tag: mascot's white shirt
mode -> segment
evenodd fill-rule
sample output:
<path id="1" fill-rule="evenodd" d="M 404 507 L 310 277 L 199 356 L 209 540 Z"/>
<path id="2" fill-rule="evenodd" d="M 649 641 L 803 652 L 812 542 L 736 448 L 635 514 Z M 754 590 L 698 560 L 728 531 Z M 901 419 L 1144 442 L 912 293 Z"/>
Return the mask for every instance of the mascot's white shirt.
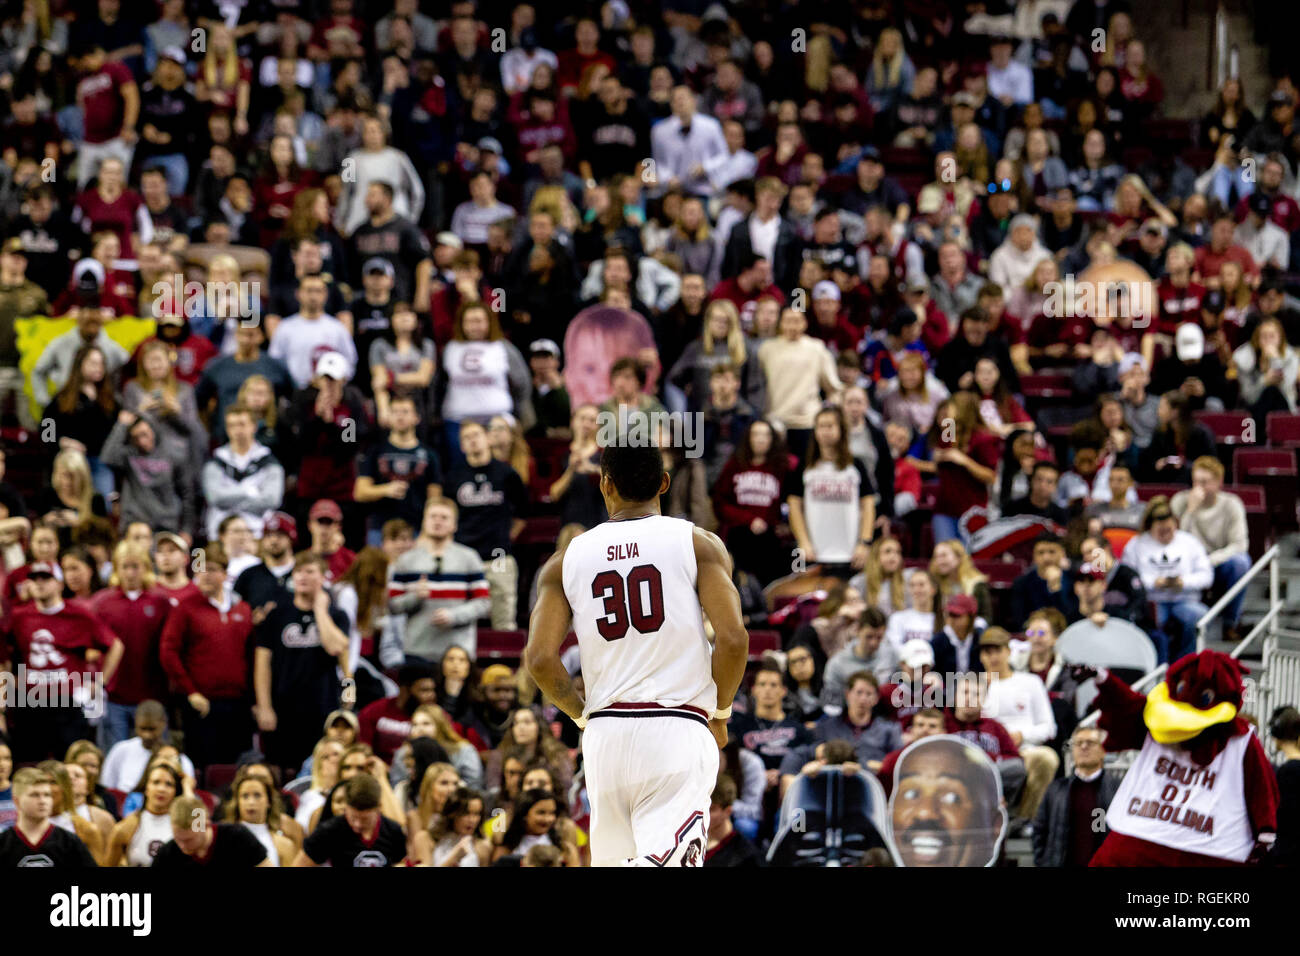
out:
<path id="1" fill-rule="evenodd" d="M 1232 738 L 1208 766 L 1196 767 L 1187 752 L 1177 747 L 1158 744 L 1149 733 L 1136 761 L 1123 780 L 1107 814 L 1107 827 L 1117 832 L 1177 850 L 1242 862 L 1249 857 L 1255 842 L 1245 799 L 1243 763 L 1251 735 L 1245 733 Z"/>

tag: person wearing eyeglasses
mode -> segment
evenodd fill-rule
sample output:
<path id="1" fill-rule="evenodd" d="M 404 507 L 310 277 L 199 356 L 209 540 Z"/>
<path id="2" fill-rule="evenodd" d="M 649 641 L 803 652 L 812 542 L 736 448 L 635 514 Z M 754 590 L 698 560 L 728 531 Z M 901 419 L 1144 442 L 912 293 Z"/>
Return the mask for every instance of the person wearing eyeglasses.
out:
<path id="1" fill-rule="evenodd" d="M 1051 782 L 1035 815 L 1032 838 L 1035 867 L 1085 867 L 1107 836 L 1105 814 L 1118 788 L 1119 778 L 1104 770 L 1105 732 L 1097 727 L 1079 727 L 1068 740 L 1075 771 L 1071 774 Z"/>
<path id="2" fill-rule="evenodd" d="M 1056 648 L 1058 638 L 1067 626 L 1066 617 L 1054 608 L 1043 608 L 1032 612 L 1025 623 L 1025 636 L 1029 643 L 1029 654 L 1022 670 L 1041 679 L 1047 691 L 1057 729 L 1053 744 L 1056 748 L 1074 726 L 1076 710 L 1075 700 L 1079 683 L 1074 680 L 1066 663 Z"/>

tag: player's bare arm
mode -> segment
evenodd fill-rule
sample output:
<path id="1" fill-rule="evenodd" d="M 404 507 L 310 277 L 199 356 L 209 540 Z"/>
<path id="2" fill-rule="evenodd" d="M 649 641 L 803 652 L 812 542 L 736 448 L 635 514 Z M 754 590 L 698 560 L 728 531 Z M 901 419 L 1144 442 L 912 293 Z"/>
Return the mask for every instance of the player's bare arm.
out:
<path id="1" fill-rule="evenodd" d="M 561 660 L 560 649 L 571 627 L 572 612 L 564 591 L 562 576 L 564 552 L 558 552 L 549 560 L 540 573 L 538 588 L 538 599 L 530 620 L 529 636 L 524 655 L 524 665 L 540 690 L 562 711 L 576 721 L 582 716 L 584 703 L 575 690 L 571 679 Z"/>
<path id="2" fill-rule="evenodd" d="M 697 588 L 702 608 L 714 629 L 715 641 L 712 659 L 712 675 L 717 688 L 718 710 L 727 713 L 742 680 L 748 655 L 749 637 L 744 625 L 739 594 L 732 577 L 732 560 L 721 540 L 713 533 L 696 528 L 693 538 L 697 567 Z M 710 727 L 722 747 L 726 744 L 726 717 L 710 721 Z"/>

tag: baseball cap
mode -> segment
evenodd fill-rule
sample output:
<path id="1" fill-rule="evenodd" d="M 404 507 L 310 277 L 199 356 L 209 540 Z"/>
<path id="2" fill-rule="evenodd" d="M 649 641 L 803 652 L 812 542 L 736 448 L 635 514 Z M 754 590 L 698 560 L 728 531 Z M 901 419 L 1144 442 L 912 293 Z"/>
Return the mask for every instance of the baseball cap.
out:
<path id="1" fill-rule="evenodd" d="M 182 551 L 187 551 L 189 546 L 181 536 L 177 533 L 164 531 L 157 533 L 154 537 L 154 548 L 156 549 L 163 543 L 170 543 Z"/>
<path id="2" fill-rule="evenodd" d="M 435 245 L 446 245 L 459 250 L 464 248 L 464 243 L 455 233 L 448 231 L 438 232 L 435 238 Z"/>
<path id="3" fill-rule="evenodd" d="M 504 151 L 501 143 L 497 138 L 486 136 L 479 139 L 476 144 L 477 148 L 481 151 L 486 150 L 494 153 L 498 155 L 502 155 Z"/>
<path id="4" fill-rule="evenodd" d="M 1027 213 L 1021 213 L 1014 216 L 1010 223 L 1010 230 L 1014 230 L 1021 227 L 1027 227 L 1036 232 L 1038 225 L 1037 220 L 1031 215 Z"/>
<path id="5" fill-rule="evenodd" d="M 1077 576 L 1078 579 L 1100 580 L 1105 580 L 1107 575 L 1106 571 L 1100 564 L 1096 564 L 1089 562 L 1084 562 L 1078 567 Z"/>
<path id="6" fill-rule="evenodd" d="M 999 627 L 990 627 L 980 636 L 979 643 L 979 647 L 1008 647 L 1010 644 L 1010 636 L 1005 630 Z"/>
<path id="7" fill-rule="evenodd" d="M 298 538 L 296 520 L 290 515 L 282 511 L 275 511 L 265 522 L 263 528 L 263 536 L 274 533 L 284 534 L 289 537 L 292 543 L 296 544 Z"/>
<path id="8" fill-rule="evenodd" d="M 1144 368 L 1144 363 L 1140 354 L 1135 352 L 1124 353 L 1118 363 L 1118 373 L 1121 378 L 1135 368 Z"/>
<path id="9" fill-rule="evenodd" d="M 184 325 L 185 321 L 184 317 L 177 312 L 166 312 L 157 318 L 157 324 L 176 325 Z"/>
<path id="10" fill-rule="evenodd" d="M 1263 216 L 1267 216 L 1271 213 L 1273 206 L 1273 202 L 1270 196 L 1256 190 L 1248 199 L 1248 208 L 1251 213 Z"/>
<path id="11" fill-rule="evenodd" d="M 927 186 L 923 187 L 918 196 L 917 209 L 918 213 L 925 215 L 941 211 L 943 204 L 943 197 L 938 189 Z"/>
<path id="12" fill-rule="evenodd" d="M 1226 297 L 1224 293 L 1221 289 L 1213 289 L 1206 292 L 1202 299 L 1201 306 L 1203 310 L 1215 315 L 1221 314 L 1226 309 Z"/>
<path id="13" fill-rule="evenodd" d="M 363 266 L 363 275 L 377 272 L 381 272 L 392 278 L 395 274 L 395 270 L 391 262 L 384 258 L 376 256 L 366 260 Z"/>
<path id="14" fill-rule="evenodd" d="M 174 46 L 169 46 L 162 49 L 159 54 L 160 58 L 170 60 L 182 66 L 186 66 L 187 60 L 186 54 L 180 47 Z"/>
<path id="15" fill-rule="evenodd" d="M 903 334 L 904 330 L 908 328 L 915 323 L 919 322 L 920 318 L 914 310 L 905 306 L 900 306 L 895 312 L 888 325 L 886 333 L 897 336 Z"/>
<path id="16" fill-rule="evenodd" d="M 21 238 L 15 236 L 6 240 L 0 248 L 0 252 L 9 254 L 26 256 L 26 252 Z"/>
<path id="17" fill-rule="evenodd" d="M 336 522 L 341 522 L 343 517 L 341 507 L 331 499 L 323 499 L 316 502 L 309 511 L 309 520 L 317 520 L 328 517 Z"/>
<path id="18" fill-rule="evenodd" d="M 1186 323 L 1178 327 L 1175 336 L 1175 349 L 1178 359 L 1182 361 L 1198 361 L 1204 356 L 1205 335 L 1198 325 L 1191 323 Z"/>
<path id="19" fill-rule="evenodd" d="M 347 723 L 352 727 L 354 731 L 359 732 L 360 728 L 359 719 L 355 713 L 343 709 L 339 709 L 330 713 L 327 717 L 324 724 L 324 731 L 328 732 L 329 729 L 341 720 Z"/>
<path id="20" fill-rule="evenodd" d="M 951 102 L 953 106 L 962 106 L 974 109 L 976 105 L 976 98 L 971 94 L 964 91 L 960 91 L 953 95 Z"/>
<path id="21" fill-rule="evenodd" d="M 75 265 L 73 271 L 74 282 L 80 289 L 84 283 L 88 288 L 87 276 L 93 277 L 95 289 L 103 288 L 106 278 L 106 273 L 102 264 L 96 260 L 89 258 L 84 258 Z"/>
<path id="22" fill-rule="evenodd" d="M 1294 99 L 1292 95 L 1282 90 L 1275 90 L 1269 95 L 1268 104 L 1270 108 L 1281 106 L 1289 106 L 1294 105 Z"/>
<path id="23" fill-rule="evenodd" d="M 1163 235 L 1167 235 L 1167 228 L 1158 218 L 1152 217 L 1143 222 L 1141 228 L 1142 233 L 1165 236 Z"/>
<path id="24" fill-rule="evenodd" d="M 316 376 L 322 376 L 341 381 L 347 381 L 351 376 L 348 362 L 340 353 L 331 351 L 322 355 L 317 359 L 314 371 Z"/>
<path id="25" fill-rule="evenodd" d="M 906 293 L 929 291 L 929 284 L 925 277 L 921 275 L 912 275 L 906 281 L 904 285 L 904 289 Z"/>
<path id="26" fill-rule="evenodd" d="M 945 612 L 950 615 L 962 615 L 974 617 L 978 612 L 978 605 L 974 597 L 963 594 L 955 594 L 946 601 Z"/>
<path id="27" fill-rule="evenodd" d="M 481 676 L 481 685 L 485 687 L 503 680 L 508 681 L 513 680 L 514 676 L 513 670 L 505 664 L 493 664 L 484 669 Z"/>
<path id="28" fill-rule="evenodd" d="M 31 563 L 28 567 L 27 575 L 28 579 L 36 577 L 55 577 L 55 568 L 48 562 L 37 561 Z"/>
<path id="29" fill-rule="evenodd" d="M 859 154 L 858 161 L 861 162 L 866 160 L 881 161 L 881 154 L 879 148 L 868 144 Z"/>
<path id="30" fill-rule="evenodd" d="M 813 292 L 813 299 L 831 299 L 837 302 L 841 300 L 841 292 L 839 288 L 833 281 L 825 280 L 821 280 L 814 285 Z"/>
<path id="31" fill-rule="evenodd" d="M 540 339 L 534 340 L 529 347 L 529 355 L 549 354 L 553 356 L 557 359 L 561 357 L 561 349 L 553 339 Z"/>
<path id="32" fill-rule="evenodd" d="M 914 639 L 905 642 L 901 649 L 900 657 L 903 664 L 914 670 L 923 666 L 933 666 L 935 661 L 933 649 L 929 642 L 921 639 Z"/>

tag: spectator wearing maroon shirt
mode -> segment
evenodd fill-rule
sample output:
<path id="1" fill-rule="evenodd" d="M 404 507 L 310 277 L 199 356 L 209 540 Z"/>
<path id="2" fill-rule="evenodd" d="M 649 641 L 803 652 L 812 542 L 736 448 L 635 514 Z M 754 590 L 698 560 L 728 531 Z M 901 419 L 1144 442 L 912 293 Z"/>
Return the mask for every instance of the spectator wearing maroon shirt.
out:
<path id="1" fill-rule="evenodd" d="M 971 508 L 988 506 L 990 488 L 996 477 L 996 469 L 1001 456 L 1001 439 L 984 425 L 979 416 L 979 399 L 971 392 L 958 392 L 936 410 L 935 421 L 940 427 L 931 435 L 934 443 L 932 458 L 936 466 L 938 486 L 933 519 L 934 540 L 936 544 L 948 540 L 961 539 L 958 520 Z M 955 424 L 951 436 L 945 436 L 943 424 L 947 418 Z"/>
<path id="2" fill-rule="evenodd" d="M 63 755 L 72 743 L 92 734 L 77 693 L 90 679 L 91 670 L 102 670 L 105 684 L 111 684 L 123 654 L 123 645 L 91 611 L 77 604 L 65 604 L 62 597 L 63 584 L 54 575 L 53 565 L 39 561 L 28 568 L 28 577 L 33 597 L 33 604 L 17 607 L 9 618 L 0 639 L 5 659 L 0 670 L 14 673 L 14 665 L 23 666 L 27 672 L 24 690 L 30 701 L 33 694 L 44 693 L 47 702 L 61 706 L 24 707 L 16 720 L 15 759 L 19 764 Z"/>
<path id="3" fill-rule="evenodd" d="M 1259 168 L 1259 178 L 1256 191 L 1268 196 L 1272 201 L 1270 219 L 1290 235 L 1300 230 L 1300 204 L 1293 197 L 1281 191 L 1287 174 L 1287 165 L 1284 158 L 1280 154 L 1274 153 L 1267 156 Z M 1249 214 L 1249 196 L 1242 196 L 1234 209 L 1234 215 L 1238 223 L 1244 222 Z"/>
<path id="4" fill-rule="evenodd" d="M 265 167 L 253 184 L 254 215 L 259 225 L 259 245 L 268 250 L 280 236 L 292 213 L 297 195 L 304 190 L 313 187 L 316 181 L 316 173 L 300 168 L 294 157 L 293 139 L 284 133 L 272 137 L 268 149 Z"/>
<path id="5" fill-rule="evenodd" d="M 1159 302 L 1159 316 L 1157 320 L 1157 331 L 1172 337 L 1182 322 L 1197 320 L 1207 291 L 1206 287 L 1200 283 L 1192 281 L 1192 274 L 1196 264 L 1196 254 L 1190 246 L 1184 243 L 1177 243 L 1168 249 L 1165 260 L 1166 274 L 1157 287 L 1156 292 Z"/>
<path id="6" fill-rule="evenodd" d="M 141 195 L 125 185 L 126 164 L 117 157 L 108 157 L 102 161 L 97 171 L 96 186 L 81 193 L 75 200 L 71 218 L 74 225 L 79 225 L 89 236 L 111 231 L 120 241 L 122 259 L 132 263 L 135 258 L 134 236 L 138 235 L 142 243 L 151 241 L 153 233 L 152 221 Z"/>
<path id="7" fill-rule="evenodd" d="M 334 500 L 324 499 L 315 502 L 309 510 L 308 525 L 311 538 L 310 550 L 325 561 L 327 583 L 332 584 L 343 576 L 356 558 L 356 554 L 344 545 L 343 522 L 343 510 Z"/>
<path id="8" fill-rule="evenodd" d="M 927 707 L 917 711 L 912 717 L 910 725 L 902 734 L 903 746 L 885 756 L 877 773 L 887 797 L 892 789 L 895 766 L 903 751 L 912 743 L 925 737 L 947 733 L 947 720 L 941 710 L 931 707 Z M 885 685 L 891 687 L 897 685 Z"/>
<path id="9" fill-rule="evenodd" d="M 718 283 L 710 296 L 710 300 L 724 299 L 733 303 L 740 313 L 742 327 L 747 334 L 751 332 L 754 324 L 754 312 L 758 300 L 764 297 L 774 298 L 780 306 L 785 306 L 786 296 L 772 281 L 769 261 L 756 253 L 751 253 L 747 258 L 739 262 L 736 274 Z"/>
<path id="10" fill-rule="evenodd" d="M 386 763 L 391 764 L 398 750 L 411 734 L 411 715 L 420 705 L 437 703 L 437 689 L 432 665 L 422 662 L 411 662 L 403 665 L 397 673 L 398 694 L 394 697 L 377 700 L 361 710 L 358 716 L 360 727 L 358 740 L 371 746 L 377 756 Z"/>
<path id="11" fill-rule="evenodd" d="M 1220 274 L 1223 261 L 1233 261 L 1238 263 L 1252 285 L 1258 284 L 1261 269 L 1246 249 L 1234 241 L 1236 222 L 1232 215 L 1226 212 L 1215 219 L 1210 232 L 1210 242 L 1195 250 L 1195 273 L 1202 279 Z"/>
<path id="12" fill-rule="evenodd" d="M 355 386 L 348 385 L 321 361 L 321 372 L 309 386 L 296 394 L 288 415 L 296 443 L 296 449 L 301 456 L 298 472 L 297 496 L 304 504 L 322 499 L 350 503 L 356 478 L 358 449 L 365 446 L 370 424 L 363 397 Z M 364 515 L 351 508 L 349 530 L 355 530 L 357 541 L 363 533 Z"/>
<path id="13" fill-rule="evenodd" d="M 719 523 L 718 532 L 735 558 L 737 566 L 753 574 L 765 585 L 789 572 L 789 565 L 775 530 L 781 521 L 782 490 L 789 468 L 789 458 L 780 439 L 766 420 L 759 419 L 749 426 L 734 453 L 724 466 L 713 488 L 712 496 L 714 511 Z"/>
<path id="14" fill-rule="evenodd" d="M 249 746 L 252 736 L 249 685 L 253 630 L 258 616 L 248 604 L 227 594 L 225 587 L 227 558 L 220 544 L 209 544 L 202 552 L 202 568 L 196 576 L 196 591 L 171 609 L 161 636 L 160 658 L 169 679 L 185 698 L 182 709 L 187 753 L 199 769 L 214 763 L 234 763 Z"/>
<path id="15" fill-rule="evenodd" d="M 998 720 L 982 717 L 983 697 L 982 677 L 969 672 L 959 678 L 954 692 L 954 703 L 946 732 L 959 737 L 981 748 L 995 765 L 1001 778 L 1003 797 L 1008 806 L 1016 805 L 1026 778 L 1025 764 L 1019 754 L 1019 749 L 1007 730 Z"/>
<path id="16" fill-rule="evenodd" d="M 140 343 L 132 357 L 132 367 L 137 368 L 144 351 L 153 341 L 160 341 L 168 347 L 176 379 L 192 387 L 197 385 L 207 364 L 220 355 L 217 348 L 209 339 L 194 332 L 188 318 L 176 311 L 170 311 L 157 319 L 156 334 Z"/>
<path id="17" fill-rule="evenodd" d="M 175 532 L 163 531 L 154 536 L 154 558 L 157 575 L 157 585 L 173 608 L 183 601 L 200 594 L 196 585 L 190 581 L 187 571 L 189 564 L 191 539 Z"/>
<path id="18" fill-rule="evenodd" d="M 113 551 L 113 573 L 109 588 L 98 592 L 90 602 L 91 611 L 123 642 L 124 652 L 113 686 L 109 690 L 105 716 L 98 728 L 98 745 L 107 753 L 114 744 L 131 736 L 136 708 L 141 701 L 165 699 L 167 691 L 166 677 L 159 658 L 159 643 L 171 606 L 165 597 L 154 588 L 154 576 L 148 551 L 124 540 Z"/>
<path id="19" fill-rule="evenodd" d="M 605 66 L 611 74 L 617 72 L 618 68 L 614 58 L 609 54 L 599 49 L 600 31 L 595 19 L 584 18 L 577 23 L 574 35 L 575 48 L 562 51 L 558 54 L 557 84 L 563 93 L 576 91 L 588 69 L 592 66 L 598 64 Z"/>
<path id="20" fill-rule="evenodd" d="M 130 69 L 123 63 L 106 59 L 104 50 L 99 41 L 90 38 L 79 59 L 74 55 L 70 60 L 83 74 L 76 87 L 76 102 L 84 118 L 77 158 L 77 189 L 81 191 L 99 170 L 104 159 L 112 157 L 120 161 L 123 171 L 130 165 L 138 135 L 136 129 L 140 111 L 140 92 Z"/>

